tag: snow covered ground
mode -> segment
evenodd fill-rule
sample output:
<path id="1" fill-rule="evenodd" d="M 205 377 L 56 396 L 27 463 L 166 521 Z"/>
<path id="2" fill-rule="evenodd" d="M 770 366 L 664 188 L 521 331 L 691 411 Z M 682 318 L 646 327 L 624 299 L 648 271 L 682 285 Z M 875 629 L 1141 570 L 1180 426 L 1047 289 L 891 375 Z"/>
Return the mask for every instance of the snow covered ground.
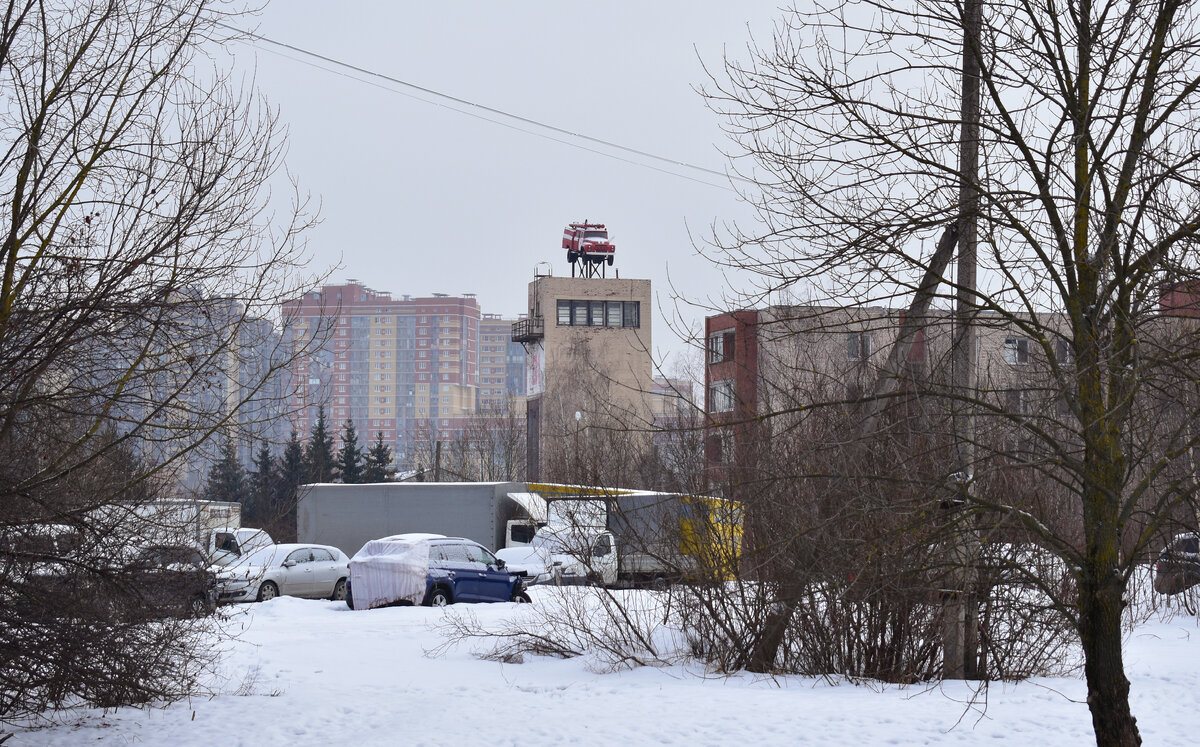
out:
<path id="1" fill-rule="evenodd" d="M 686 667 L 642 668 L 610 674 L 596 674 L 583 659 L 565 660 L 528 656 L 519 664 L 483 660 L 465 646 L 432 657 L 426 654 L 444 640 L 436 628 L 444 616 L 473 612 L 482 625 L 494 626 L 531 608 L 513 604 L 456 606 L 444 609 L 398 608 L 353 612 L 340 602 L 280 598 L 267 603 L 228 608 L 230 627 L 237 632 L 214 679 L 215 696 L 153 710 L 88 711 L 60 716 L 58 725 L 17 733 L 5 747 L 36 745 L 130 744 L 153 745 L 484 745 L 600 744 L 617 745 L 881 745 L 993 743 L 1057 745 L 1094 744 L 1081 678 L 1036 679 L 1018 684 L 995 684 L 978 699 L 970 684 L 958 682 L 919 687 L 835 685 L 809 678 L 717 677 Z M 1192 616 L 1140 625 L 1129 638 L 1126 653 L 1134 710 L 1146 744 L 1178 744 L 1200 734 L 1200 627 Z M 535 606 L 552 589 L 533 589 Z"/>

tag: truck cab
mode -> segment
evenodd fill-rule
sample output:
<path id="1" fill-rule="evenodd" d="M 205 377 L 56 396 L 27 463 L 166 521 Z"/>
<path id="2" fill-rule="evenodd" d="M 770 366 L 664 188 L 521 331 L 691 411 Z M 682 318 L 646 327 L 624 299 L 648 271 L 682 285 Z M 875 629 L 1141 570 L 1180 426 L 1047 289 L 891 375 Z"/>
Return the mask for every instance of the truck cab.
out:
<path id="1" fill-rule="evenodd" d="M 262 529 L 226 527 L 209 530 L 199 539 L 205 555 L 214 565 L 225 566 L 230 564 L 238 558 L 255 550 L 275 544 L 269 534 Z"/>
<path id="2" fill-rule="evenodd" d="M 609 239 L 608 232 L 604 224 L 572 223 L 564 230 L 562 248 L 567 250 L 567 264 L 573 264 L 577 261 L 594 264 L 605 263 L 612 266 L 616 249 Z"/>

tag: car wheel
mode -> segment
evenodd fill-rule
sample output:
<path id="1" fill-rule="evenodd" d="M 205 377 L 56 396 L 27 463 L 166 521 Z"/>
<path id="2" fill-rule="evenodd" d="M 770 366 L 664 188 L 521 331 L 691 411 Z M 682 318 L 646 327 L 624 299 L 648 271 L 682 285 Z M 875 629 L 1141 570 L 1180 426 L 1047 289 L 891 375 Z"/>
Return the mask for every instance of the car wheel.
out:
<path id="1" fill-rule="evenodd" d="M 574 252 L 568 251 L 567 258 L 569 264 L 574 264 L 577 258 L 577 256 Z"/>
<path id="2" fill-rule="evenodd" d="M 448 591 L 442 587 L 435 587 L 429 594 L 426 601 L 426 606 L 437 607 L 443 607 L 453 603 L 453 599 Z"/>
<path id="3" fill-rule="evenodd" d="M 211 614 L 214 610 L 208 599 L 199 595 L 192 598 L 190 606 L 190 612 L 192 617 L 202 617 Z"/>
<path id="4" fill-rule="evenodd" d="M 521 591 L 514 594 L 510 601 L 518 603 L 531 603 L 531 599 L 526 591 Z"/>
<path id="5" fill-rule="evenodd" d="M 346 579 L 339 579 L 336 583 L 330 598 L 335 601 L 344 600 L 347 598 Z"/>
<path id="6" fill-rule="evenodd" d="M 257 597 L 257 601 L 261 602 L 270 600 L 279 596 L 279 591 L 277 586 L 274 582 L 266 581 L 260 586 Z"/>
<path id="7" fill-rule="evenodd" d="M 348 607 L 353 610 L 354 608 L 353 600 L 352 595 L 352 590 L 349 588 L 347 588 L 345 594 L 345 601 Z"/>

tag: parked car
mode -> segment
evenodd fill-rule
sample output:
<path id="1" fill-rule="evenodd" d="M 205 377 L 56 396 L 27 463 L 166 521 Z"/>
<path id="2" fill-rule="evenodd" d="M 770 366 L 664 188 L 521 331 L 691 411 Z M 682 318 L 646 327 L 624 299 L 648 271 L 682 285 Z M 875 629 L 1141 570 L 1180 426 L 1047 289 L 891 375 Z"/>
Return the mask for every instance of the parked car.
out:
<path id="1" fill-rule="evenodd" d="M 561 585 L 563 581 L 563 562 L 554 560 L 551 554 L 543 547 L 524 546 L 499 549 L 495 555 L 505 563 L 505 570 L 512 575 L 519 576 L 525 585 L 550 584 Z"/>
<path id="2" fill-rule="evenodd" d="M 201 553 L 193 547 L 170 545 L 157 545 L 142 549 L 123 569 L 126 580 L 125 588 L 131 593 L 136 608 L 152 617 L 171 616 L 199 616 L 210 614 L 215 610 L 217 597 L 217 580 Z"/>
<path id="3" fill-rule="evenodd" d="M 1178 535 L 1161 551 L 1156 562 L 1153 585 L 1155 590 L 1161 594 L 1172 595 L 1180 593 L 1200 582 L 1200 534 L 1192 532 Z"/>
<path id="4" fill-rule="evenodd" d="M 337 547 L 309 544 L 281 544 L 263 547 L 243 556 L 218 572 L 220 602 L 266 601 L 281 595 L 339 600 L 345 599 L 348 574 L 348 558 Z"/>
<path id="5" fill-rule="evenodd" d="M 394 535 L 367 543 L 350 561 L 350 574 L 346 591 L 346 601 L 350 608 L 360 610 L 396 604 L 423 604 L 427 606 L 442 606 L 459 602 L 530 602 L 521 578 L 508 572 L 505 562 L 477 543 L 467 539 L 425 534 Z"/>
<path id="6" fill-rule="evenodd" d="M 131 623 L 170 617 L 197 617 L 212 613 L 216 606 L 216 578 L 202 554 L 193 546 L 156 544 L 142 547 L 129 547 L 116 554 L 95 547 L 81 548 L 77 535 L 60 535 L 50 527 L 35 527 L 26 534 L 6 538 L 2 550 L 5 555 L 9 591 L 16 590 L 19 597 L 12 602 L 30 613 L 39 609 L 50 613 L 66 605 L 74 616 L 91 621 Z"/>

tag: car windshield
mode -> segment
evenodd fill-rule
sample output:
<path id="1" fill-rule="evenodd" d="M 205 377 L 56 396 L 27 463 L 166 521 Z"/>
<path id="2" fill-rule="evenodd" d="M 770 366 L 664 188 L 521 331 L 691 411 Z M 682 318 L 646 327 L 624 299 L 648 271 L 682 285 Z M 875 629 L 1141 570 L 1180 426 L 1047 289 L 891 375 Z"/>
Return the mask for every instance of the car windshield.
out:
<path id="1" fill-rule="evenodd" d="M 234 563 L 237 565 L 272 566 L 276 558 L 276 546 L 268 546 L 256 550 L 243 556 Z"/>
<path id="2" fill-rule="evenodd" d="M 590 240 L 595 240 L 606 241 L 608 237 L 606 231 L 586 231 L 584 234 L 584 238 Z"/>

